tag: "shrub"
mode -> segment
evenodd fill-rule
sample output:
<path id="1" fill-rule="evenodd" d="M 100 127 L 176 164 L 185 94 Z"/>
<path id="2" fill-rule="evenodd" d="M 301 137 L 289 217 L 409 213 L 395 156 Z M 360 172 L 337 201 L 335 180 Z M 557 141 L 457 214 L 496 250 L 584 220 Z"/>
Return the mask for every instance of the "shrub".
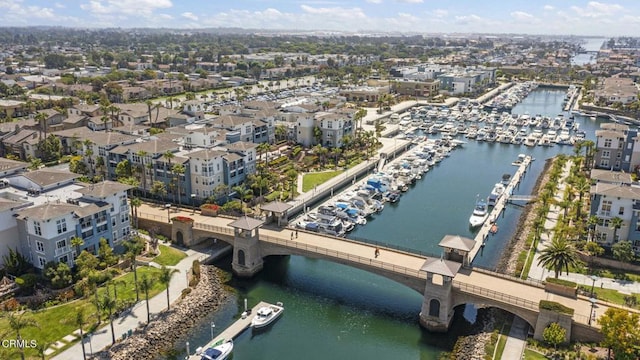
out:
<path id="1" fill-rule="evenodd" d="M 199 260 L 194 260 L 192 266 L 192 271 L 193 275 L 199 279 L 200 277 L 200 264 Z"/>
<path id="2" fill-rule="evenodd" d="M 577 286 L 578 285 L 574 282 L 566 280 L 553 278 L 554 277 L 547 277 L 545 281 L 549 283 L 551 283 L 555 284 L 572 288 L 576 288 Z"/>
<path id="3" fill-rule="evenodd" d="M 58 295 L 56 299 L 60 302 L 66 302 L 73 299 L 75 297 L 75 293 L 73 289 L 69 289 L 69 290 L 64 291 L 59 294 Z"/>
<path id="4" fill-rule="evenodd" d="M 574 309 L 568 307 L 556 302 L 552 301 L 545 300 L 541 300 L 539 304 L 539 308 L 541 309 L 562 313 L 572 315 L 574 314 Z"/>
<path id="5" fill-rule="evenodd" d="M 203 204 L 201 207 L 201 209 L 206 209 L 214 211 L 218 211 L 220 210 L 220 206 L 216 204 Z"/>
<path id="6" fill-rule="evenodd" d="M 187 295 L 191 293 L 192 289 L 189 287 L 190 288 L 186 288 L 182 290 L 181 298 L 185 298 Z"/>
<path id="7" fill-rule="evenodd" d="M 34 274 L 28 273 L 16 278 L 15 282 L 20 288 L 22 290 L 28 293 L 31 293 L 34 289 L 38 281 L 38 276 Z"/>
<path id="8" fill-rule="evenodd" d="M 0 304 L 0 310 L 9 312 L 18 310 L 20 306 L 20 304 L 15 298 L 11 298 L 7 300 Z"/>

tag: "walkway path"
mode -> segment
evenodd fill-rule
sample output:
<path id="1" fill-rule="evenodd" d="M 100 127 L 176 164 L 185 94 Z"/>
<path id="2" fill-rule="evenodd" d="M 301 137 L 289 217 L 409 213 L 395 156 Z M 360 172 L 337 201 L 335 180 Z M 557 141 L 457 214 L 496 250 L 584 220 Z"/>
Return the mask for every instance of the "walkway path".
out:
<path id="1" fill-rule="evenodd" d="M 170 300 L 172 303 L 181 296 L 182 290 L 188 286 L 186 273 L 187 274 L 194 260 L 208 256 L 207 253 L 196 251 L 190 249 L 186 251 L 187 257 L 183 259 L 175 266 L 171 267 L 180 271 L 173 275 L 169 290 L 170 294 Z M 123 334 L 130 330 L 135 329 L 138 325 L 146 320 L 146 310 L 145 301 L 143 300 L 135 304 L 132 311 L 115 319 L 114 322 L 114 327 L 116 339 L 121 339 Z M 92 352 L 97 352 L 112 344 L 111 330 L 107 321 L 103 326 L 94 332 L 89 342 L 88 338 L 85 343 L 85 349 L 88 355 Z M 152 316 L 165 310 L 167 305 L 166 292 L 164 290 L 149 300 L 149 306 Z M 73 360 L 82 359 L 82 350 L 80 341 L 53 358 L 57 360 Z"/>
<path id="2" fill-rule="evenodd" d="M 528 325 L 524 320 L 517 316 L 514 317 L 507 339 L 502 355 L 502 359 L 521 359 L 526 345 L 526 340 L 528 329 Z"/>
<path id="3" fill-rule="evenodd" d="M 554 276 L 554 272 L 538 265 L 539 257 L 540 252 L 546 248 L 550 243 L 553 236 L 552 231 L 555 227 L 562 211 L 558 206 L 551 204 L 544 227 L 546 231 L 541 234 L 531 268 L 528 275 L 529 279 L 541 281 L 545 280 L 548 276 Z M 559 278 L 575 282 L 580 285 L 591 286 L 599 286 L 602 288 L 614 289 L 624 293 L 640 293 L 640 282 L 624 281 L 607 278 L 600 278 L 595 281 L 588 275 L 573 273 L 564 273 L 560 274 Z M 563 169 L 559 182 L 558 190 L 554 196 L 554 200 L 561 201 L 563 198 L 566 185 L 564 181 L 569 175 L 571 170 L 572 162 L 568 161 Z"/>

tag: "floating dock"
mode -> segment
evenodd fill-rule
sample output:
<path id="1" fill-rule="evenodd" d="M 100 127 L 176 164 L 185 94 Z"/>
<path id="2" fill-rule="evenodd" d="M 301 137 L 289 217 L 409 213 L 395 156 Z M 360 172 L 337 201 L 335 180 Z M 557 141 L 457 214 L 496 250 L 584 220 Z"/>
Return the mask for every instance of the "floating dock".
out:
<path id="1" fill-rule="evenodd" d="M 250 326 L 254 314 L 262 307 L 272 306 L 273 305 L 266 302 L 260 302 L 252 308 L 250 313 L 244 318 L 241 317 L 219 334 L 213 339 L 205 345 L 201 347 L 202 351 L 216 344 L 224 342 L 231 339 L 234 339 L 245 330 Z M 202 355 L 193 354 L 189 354 L 188 359 L 191 360 L 200 360 Z"/>
<path id="2" fill-rule="evenodd" d="M 516 188 L 528 169 L 533 158 L 528 155 L 524 159 L 511 179 L 506 187 L 504 192 L 490 213 L 488 218 L 482 226 L 474 239 L 476 243 L 469 255 L 469 259 L 471 262 L 482 248 L 484 244 L 490 237 L 493 233 L 499 231 L 499 227 L 498 220 L 505 209 L 514 190 Z"/>

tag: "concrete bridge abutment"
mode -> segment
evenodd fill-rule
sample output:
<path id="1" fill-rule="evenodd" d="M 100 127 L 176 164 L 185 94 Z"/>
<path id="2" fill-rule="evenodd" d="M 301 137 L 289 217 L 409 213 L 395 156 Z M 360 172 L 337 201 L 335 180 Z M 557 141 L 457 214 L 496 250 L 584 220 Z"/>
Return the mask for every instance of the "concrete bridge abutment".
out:
<path id="1" fill-rule="evenodd" d="M 233 222 L 229 225 L 234 228 L 234 241 L 232 267 L 234 273 L 240 277 L 252 277 L 263 269 L 263 256 L 261 252 L 259 237 L 259 228 L 263 223 L 263 221 L 245 216 Z"/>

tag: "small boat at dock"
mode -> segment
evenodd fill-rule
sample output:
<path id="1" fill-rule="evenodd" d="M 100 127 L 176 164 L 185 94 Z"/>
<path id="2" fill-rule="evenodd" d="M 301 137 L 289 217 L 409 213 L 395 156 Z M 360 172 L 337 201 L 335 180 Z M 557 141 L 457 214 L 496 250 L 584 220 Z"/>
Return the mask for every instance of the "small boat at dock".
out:
<path id="1" fill-rule="evenodd" d="M 223 360 L 227 359 L 233 350 L 233 343 L 232 339 L 227 341 L 220 344 L 212 346 L 204 350 L 201 354 L 201 360 Z"/>
<path id="2" fill-rule="evenodd" d="M 279 302 L 275 305 L 271 305 L 262 307 L 258 309 L 254 317 L 251 322 L 251 327 L 255 329 L 263 328 L 267 326 L 273 322 L 283 314 L 284 308 L 282 303 Z"/>
<path id="3" fill-rule="evenodd" d="M 478 198 L 476 202 L 475 207 L 469 219 L 469 223 L 472 228 L 478 227 L 484 223 L 487 219 L 489 215 L 488 212 L 488 206 L 487 202 L 483 199 Z"/>
<path id="4" fill-rule="evenodd" d="M 495 206 L 500 198 L 503 194 L 505 190 L 505 186 L 501 183 L 496 183 L 488 198 L 488 205 L 491 206 Z"/>

